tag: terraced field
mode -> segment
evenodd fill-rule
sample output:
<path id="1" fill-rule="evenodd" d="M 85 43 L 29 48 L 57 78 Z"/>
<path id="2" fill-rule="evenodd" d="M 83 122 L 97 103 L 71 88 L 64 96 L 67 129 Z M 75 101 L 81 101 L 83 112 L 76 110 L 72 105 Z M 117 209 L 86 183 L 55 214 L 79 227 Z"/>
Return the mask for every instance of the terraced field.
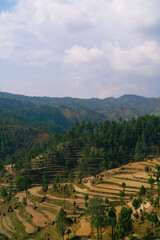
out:
<path id="1" fill-rule="evenodd" d="M 131 163 L 119 168 L 106 171 L 96 177 L 86 178 L 82 179 L 82 184 L 78 184 L 77 182 L 67 184 L 67 186 L 71 186 L 72 193 L 69 197 L 59 192 L 54 191 L 53 187 L 51 184 L 46 194 L 43 193 L 40 186 L 33 187 L 28 190 L 27 206 L 23 204 L 23 198 L 27 195 L 24 191 L 16 194 L 15 196 L 9 204 L 0 203 L 0 233 L 4 234 L 11 239 L 33 239 L 37 240 L 43 238 L 46 233 L 49 239 L 61 239 L 56 232 L 55 222 L 56 216 L 60 209 L 64 207 L 67 214 L 70 217 L 75 221 L 71 228 L 72 232 L 70 236 L 80 236 L 87 237 L 90 232 L 91 232 L 90 225 L 83 216 L 83 214 L 85 207 L 84 195 L 87 194 L 91 198 L 96 195 L 101 195 L 103 199 L 108 198 L 110 202 L 116 203 L 117 213 L 120 211 L 120 200 L 119 193 L 122 189 L 122 182 L 126 183 L 124 200 L 129 206 L 133 206 L 130 199 L 137 196 L 140 187 L 144 185 L 149 191 L 150 187 L 148 180 L 152 174 L 153 175 L 156 164 L 160 163 L 160 159 L 154 159 L 156 160 L 136 163 Z M 151 208 L 150 204 L 147 201 L 145 206 L 148 210 Z M 147 165 L 150 170 L 148 173 L 144 170 Z M 67 183 L 60 183 L 59 188 L 64 185 Z M 10 206 L 13 211 L 8 211 Z M 156 189 L 156 184 L 153 188 Z"/>
<path id="2" fill-rule="evenodd" d="M 60 176 L 62 181 L 66 181 L 68 176 L 68 172 L 66 170 L 65 172 L 64 163 L 66 161 L 68 165 L 73 166 L 71 167 L 70 167 L 75 174 L 75 177 L 78 173 L 78 169 L 77 165 L 73 167 L 74 163 L 79 161 L 82 157 L 81 142 L 77 141 L 73 141 L 71 142 L 66 142 L 65 144 L 65 148 L 67 152 L 67 157 L 62 155 L 61 154 L 55 157 L 54 155 L 48 153 L 44 155 L 41 155 L 32 160 L 32 170 L 31 168 L 32 175 L 36 175 L 35 176 L 34 182 L 38 184 L 39 182 L 40 184 L 43 175 L 46 174 L 48 179 L 49 183 L 53 183 L 55 180 L 56 176 Z M 61 149 L 62 148 L 63 150 L 63 145 L 61 144 L 57 146 L 57 150 Z"/>

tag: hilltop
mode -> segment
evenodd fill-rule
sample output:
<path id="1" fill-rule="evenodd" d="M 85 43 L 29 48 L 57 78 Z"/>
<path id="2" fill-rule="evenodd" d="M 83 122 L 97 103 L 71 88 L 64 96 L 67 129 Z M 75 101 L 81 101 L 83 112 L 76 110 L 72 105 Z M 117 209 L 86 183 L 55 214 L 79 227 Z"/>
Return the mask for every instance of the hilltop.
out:
<path id="1" fill-rule="evenodd" d="M 0 97 L 2 98 L 22 101 L 23 102 L 31 103 L 40 106 L 62 107 L 67 108 L 74 109 L 83 109 L 92 111 L 91 114 L 96 112 L 98 114 L 102 114 L 96 119 L 101 121 L 106 119 L 113 120 L 118 120 L 121 116 L 121 118 L 126 120 L 147 114 L 148 115 L 160 115 L 160 98 L 148 98 L 135 95 L 126 95 L 116 98 L 111 97 L 103 99 L 94 98 L 88 99 L 83 99 L 67 97 L 60 98 L 56 97 L 32 97 L 21 95 L 13 94 L 2 92 L 0 92 Z M 90 116 L 90 120 L 92 120 L 91 115 Z"/>

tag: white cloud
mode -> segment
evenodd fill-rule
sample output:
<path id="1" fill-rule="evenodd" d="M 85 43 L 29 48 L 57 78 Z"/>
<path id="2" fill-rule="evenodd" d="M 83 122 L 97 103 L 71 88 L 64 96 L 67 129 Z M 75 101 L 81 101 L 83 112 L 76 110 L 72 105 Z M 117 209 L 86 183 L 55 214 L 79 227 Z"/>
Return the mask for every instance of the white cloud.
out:
<path id="1" fill-rule="evenodd" d="M 113 45 L 112 43 L 108 43 L 100 49 L 97 48 L 87 49 L 77 45 L 72 47 L 70 50 L 65 51 L 66 55 L 64 58 L 64 63 L 70 65 L 71 68 L 76 66 L 76 72 L 78 66 L 80 72 L 82 64 L 90 66 L 91 65 L 95 67 L 90 71 L 97 71 L 96 64 L 101 64 L 100 72 L 103 68 L 105 72 L 109 67 L 112 71 L 121 72 L 128 72 L 139 73 L 144 75 L 155 75 L 160 72 L 159 66 L 160 60 L 160 45 L 154 41 L 146 41 L 142 43 L 142 44 L 132 48 L 120 48 L 119 44 Z"/>
<path id="2" fill-rule="evenodd" d="M 103 57 L 103 51 L 95 47 L 96 48 L 89 49 L 89 50 L 80 46 L 76 45 L 69 50 L 67 50 L 65 51 L 66 55 L 64 58 L 64 63 L 67 64 L 71 64 L 76 66 L 82 63 L 87 64 L 92 62 L 97 61 L 102 57 Z"/>
<path id="3" fill-rule="evenodd" d="M 110 59 L 111 61 L 112 67 L 117 71 L 119 71 L 139 73 L 146 75 L 154 75 L 158 73 L 156 72 L 160 73 L 159 65 L 160 59 L 160 45 L 153 41 L 146 41 L 141 45 L 137 46 L 130 49 L 121 49 L 120 46 L 115 47 L 111 46 L 109 47 L 112 47 L 112 54 Z"/>
<path id="4" fill-rule="evenodd" d="M 92 87 L 92 93 L 90 92 L 89 96 L 102 96 L 106 86 L 111 94 L 115 95 L 127 86 L 126 91 L 131 91 L 136 92 L 136 86 L 138 90 L 138 81 L 142 81 L 142 77 L 147 78 L 148 90 L 151 85 L 151 77 L 157 76 L 155 82 L 160 73 L 159 67 L 160 57 L 160 43 L 159 38 L 160 16 L 159 12 L 160 6 L 160 0 L 153 0 L 82 0 L 17 0 L 17 4 L 9 10 L 0 13 L 0 59 L 6 61 L 13 62 L 22 67 L 27 65 L 40 68 L 45 65 L 53 69 L 56 76 L 56 81 L 63 84 L 65 81 L 75 87 L 75 93 L 80 94 L 87 91 L 83 90 L 88 86 L 95 86 L 96 92 Z M 136 82 L 126 79 L 130 77 L 130 73 L 136 75 Z M 43 83 L 49 85 L 51 81 L 54 81 L 52 76 L 48 76 L 48 82 Z M 42 81 L 42 76 L 36 76 Z M 79 87 L 82 92 L 77 92 Z M 153 28 L 156 33 L 152 34 Z M 47 70 L 44 74 L 48 75 Z M 14 79 L 16 79 L 16 70 Z M 115 86 L 116 84 L 120 87 Z"/>

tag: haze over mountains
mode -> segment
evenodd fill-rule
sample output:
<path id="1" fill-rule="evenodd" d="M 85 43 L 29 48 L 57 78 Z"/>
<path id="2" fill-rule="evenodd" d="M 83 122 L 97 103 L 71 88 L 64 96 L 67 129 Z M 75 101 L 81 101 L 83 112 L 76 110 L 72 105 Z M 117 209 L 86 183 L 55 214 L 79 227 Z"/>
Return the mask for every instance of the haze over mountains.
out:
<path id="1" fill-rule="evenodd" d="M 118 120 L 121 118 L 126 120 L 147 114 L 150 115 L 160 115 L 160 98 L 149 98 L 133 95 L 124 95 L 119 98 L 113 98 L 113 97 L 102 99 L 95 98 L 87 99 L 82 99 L 67 97 L 60 98 L 42 97 L 31 97 L 27 96 L 8 93 L 4 92 L 0 92 L 0 108 L 2 119 L 9 119 L 10 113 L 14 119 L 13 123 L 19 124 L 23 125 L 23 122 L 30 122 L 29 118 L 30 119 L 34 120 L 42 125 L 47 123 L 49 127 L 52 125 L 51 129 L 58 130 L 66 129 L 68 128 L 78 121 L 84 120 L 85 121 L 95 121 L 99 122 L 107 119 L 112 120 Z M 19 117 L 16 117 L 18 113 Z"/>

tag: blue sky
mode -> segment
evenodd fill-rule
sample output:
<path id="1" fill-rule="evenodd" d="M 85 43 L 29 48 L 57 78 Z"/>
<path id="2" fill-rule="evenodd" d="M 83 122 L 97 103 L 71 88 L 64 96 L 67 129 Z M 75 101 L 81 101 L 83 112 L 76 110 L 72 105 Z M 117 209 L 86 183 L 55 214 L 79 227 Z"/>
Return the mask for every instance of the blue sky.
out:
<path id="1" fill-rule="evenodd" d="M 9 9 L 16 4 L 16 0 L 1 0 L 0 3 L 0 11 L 8 10 Z"/>
<path id="2" fill-rule="evenodd" d="M 86 98 L 96 97 L 103 98 L 112 96 L 118 97 L 124 94 L 135 94 L 150 97 L 160 97 L 160 13 L 159 15 L 160 4 L 159 0 L 75 0 L 14 0 L 8 1 L 0 0 L 0 91 L 4 91 L 34 96 L 46 96 L 57 97 L 68 96 Z"/>

